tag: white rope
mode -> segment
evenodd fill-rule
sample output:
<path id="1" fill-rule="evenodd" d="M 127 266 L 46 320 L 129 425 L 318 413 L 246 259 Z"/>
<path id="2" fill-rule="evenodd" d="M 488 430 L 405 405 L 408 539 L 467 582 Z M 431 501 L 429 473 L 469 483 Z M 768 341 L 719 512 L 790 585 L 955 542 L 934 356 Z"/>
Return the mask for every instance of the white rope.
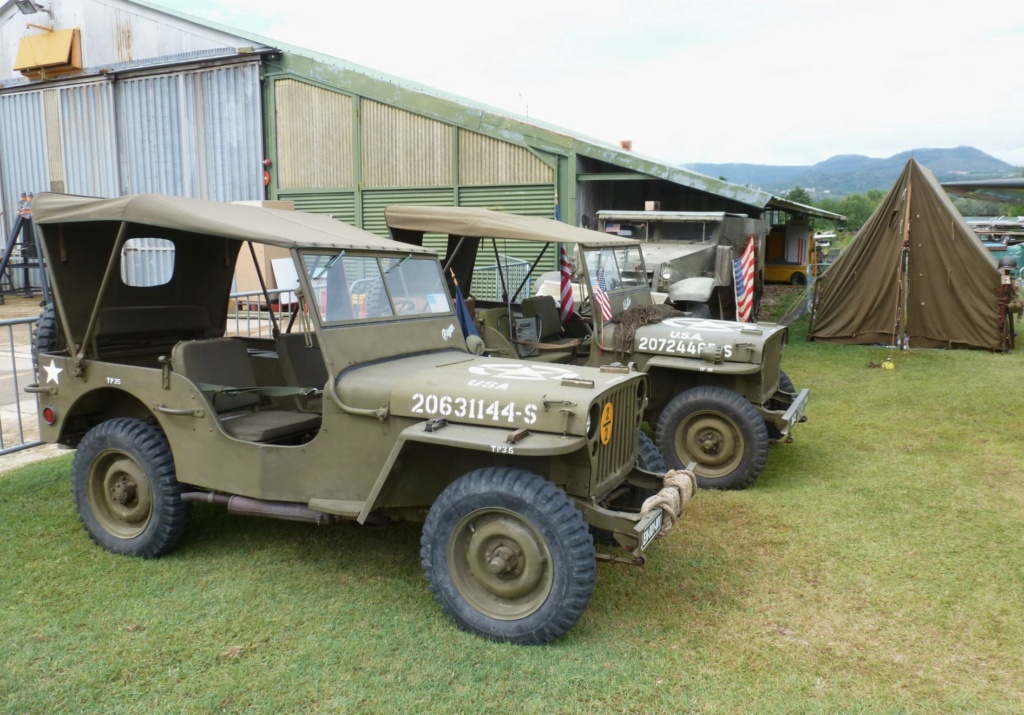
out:
<path id="1" fill-rule="evenodd" d="M 668 534 L 677 518 L 681 515 L 683 509 L 696 493 L 697 489 L 697 481 L 694 473 L 687 470 L 671 470 L 664 476 L 664 486 L 659 492 L 645 500 L 641 508 L 642 517 L 657 508 L 661 508 L 664 513 L 662 528 L 655 538 L 662 538 Z"/>

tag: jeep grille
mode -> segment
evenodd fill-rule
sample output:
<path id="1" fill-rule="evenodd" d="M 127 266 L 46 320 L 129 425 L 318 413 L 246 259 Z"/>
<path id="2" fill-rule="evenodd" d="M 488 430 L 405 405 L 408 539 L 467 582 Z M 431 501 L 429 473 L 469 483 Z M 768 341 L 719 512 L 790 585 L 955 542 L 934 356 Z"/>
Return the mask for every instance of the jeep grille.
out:
<path id="1" fill-rule="evenodd" d="M 773 396 L 778 385 L 783 349 L 785 343 L 786 331 L 780 330 L 769 338 L 765 343 L 762 352 L 761 379 L 761 387 L 760 404 L 766 402 Z"/>
<path id="2" fill-rule="evenodd" d="M 591 493 L 601 495 L 606 493 L 619 484 L 624 476 L 632 469 L 636 459 L 637 432 L 640 425 L 640 411 L 637 404 L 637 392 L 641 384 L 635 380 L 631 380 L 614 388 L 602 397 L 599 404 L 602 408 L 608 402 L 612 402 L 614 413 L 612 437 L 607 445 L 602 445 L 599 438 L 595 441 L 596 449 L 592 462 L 594 487 Z"/>

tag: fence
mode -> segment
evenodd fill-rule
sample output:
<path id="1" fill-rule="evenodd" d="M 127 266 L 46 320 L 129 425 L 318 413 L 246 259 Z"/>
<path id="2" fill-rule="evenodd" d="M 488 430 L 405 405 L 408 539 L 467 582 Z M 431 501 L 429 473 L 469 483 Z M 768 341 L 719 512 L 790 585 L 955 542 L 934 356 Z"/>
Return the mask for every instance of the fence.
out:
<path id="1" fill-rule="evenodd" d="M 498 255 L 499 264 L 487 266 L 478 266 L 474 269 L 472 281 L 472 293 L 477 300 L 504 301 L 502 293 L 502 277 L 503 275 L 505 288 L 510 295 L 516 292 L 523 283 L 523 289 L 518 291 L 518 301 L 530 295 L 530 285 L 527 279 L 530 272 L 530 262 L 505 255 Z"/>
<path id="2" fill-rule="evenodd" d="M 0 391 L 0 456 L 42 444 L 38 437 L 38 397 L 23 392 L 24 386 L 34 381 L 34 369 L 31 347 L 33 326 L 37 318 L 25 317 L 0 321 Z"/>

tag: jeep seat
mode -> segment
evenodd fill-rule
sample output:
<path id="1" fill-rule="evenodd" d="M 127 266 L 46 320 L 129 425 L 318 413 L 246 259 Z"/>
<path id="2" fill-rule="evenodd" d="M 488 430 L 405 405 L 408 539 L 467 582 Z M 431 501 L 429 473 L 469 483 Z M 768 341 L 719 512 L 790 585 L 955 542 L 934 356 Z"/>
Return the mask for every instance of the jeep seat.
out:
<path id="1" fill-rule="evenodd" d="M 296 387 L 323 389 L 329 378 L 316 334 L 310 335 L 312 346 L 306 344 L 306 334 L 300 333 L 280 333 L 276 342 L 281 367 L 287 384 Z M 303 409 L 314 411 L 322 411 L 322 397 L 315 397 L 307 401 Z"/>
<path id="2" fill-rule="evenodd" d="M 536 317 L 540 324 L 538 342 L 550 345 L 565 345 L 565 350 L 554 349 L 550 347 L 542 349 L 540 355 L 543 360 L 553 362 L 569 362 L 573 356 L 572 348 L 579 345 L 580 341 L 566 336 L 562 327 L 558 308 L 553 297 L 549 295 L 539 295 L 522 300 L 522 310 L 524 317 Z"/>
<path id="3" fill-rule="evenodd" d="M 319 430 L 321 417 L 316 414 L 259 408 L 260 396 L 255 392 L 210 391 L 208 386 L 226 386 L 234 388 L 257 388 L 257 382 L 245 343 L 228 338 L 210 339 L 178 342 L 172 350 L 171 361 L 174 370 L 204 390 L 224 431 L 236 439 L 252 442 L 273 442 L 287 437 Z"/>

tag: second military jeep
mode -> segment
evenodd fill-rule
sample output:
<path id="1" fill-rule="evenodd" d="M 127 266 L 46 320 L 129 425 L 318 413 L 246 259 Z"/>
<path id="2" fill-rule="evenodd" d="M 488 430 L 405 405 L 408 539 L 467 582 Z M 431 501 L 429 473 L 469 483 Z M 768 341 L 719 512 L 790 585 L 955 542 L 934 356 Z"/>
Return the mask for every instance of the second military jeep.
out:
<path id="1" fill-rule="evenodd" d="M 549 366 L 470 353 L 434 252 L 385 239 L 322 216 L 153 195 L 100 199 L 44 194 L 36 198 L 34 217 L 52 283 L 55 309 L 39 319 L 39 382 L 26 389 L 39 395 L 41 439 L 75 448 L 72 491 L 84 527 L 95 542 L 115 553 L 157 558 L 182 542 L 193 502 L 223 504 L 229 512 L 325 524 L 339 520 L 378 525 L 397 519 L 424 521 L 420 553 L 428 584 L 443 609 L 463 628 L 494 639 L 523 643 L 547 643 L 572 627 L 590 602 L 598 558 L 639 564 L 665 518 L 660 506 L 639 514 L 634 495 L 662 487 L 661 476 L 637 468 L 638 433 L 648 396 L 648 377 L 632 370 Z M 264 337 L 227 337 L 229 296 L 237 260 L 257 260 L 253 243 L 286 248 L 298 277 L 298 307 L 291 320 Z M 627 555 L 598 554 L 588 525 L 611 535 Z M 131 256 L 153 255 L 150 265 Z"/>
<path id="2" fill-rule="evenodd" d="M 797 391 L 781 367 L 788 332 L 784 326 L 766 323 L 742 323 L 696 317 L 667 305 L 655 306 L 639 241 L 578 228 L 548 219 L 513 215 L 483 209 L 421 206 L 390 206 L 385 213 L 393 238 L 421 246 L 426 235 L 443 247 L 442 264 L 464 292 L 474 295 L 475 323 L 488 355 L 524 358 L 549 364 L 590 365 L 631 364 L 651 377 L 651 394 L 645 413 L 668 467 L 680 469 L 693 464 L 701 488 L 740 489 L 751 485 L 765 466 L 771 441 L 791 441 L 794 424 L 803 421 L 810 390 Z M 474 288 L 481 278 L 480 263 L 496 263 L 498 291 L 484 301 Z M 535 275 L 545 253 L 558 251 L 559 243 L 567 248 L 563 272 Z M 532 243 L 534 259 L 522 271 L 523 262 L 501 261 L 501 255 L 529 253 L 521 247 Z M 571 299 L 574 309 L 563 316 L 559 309 Z"/>

